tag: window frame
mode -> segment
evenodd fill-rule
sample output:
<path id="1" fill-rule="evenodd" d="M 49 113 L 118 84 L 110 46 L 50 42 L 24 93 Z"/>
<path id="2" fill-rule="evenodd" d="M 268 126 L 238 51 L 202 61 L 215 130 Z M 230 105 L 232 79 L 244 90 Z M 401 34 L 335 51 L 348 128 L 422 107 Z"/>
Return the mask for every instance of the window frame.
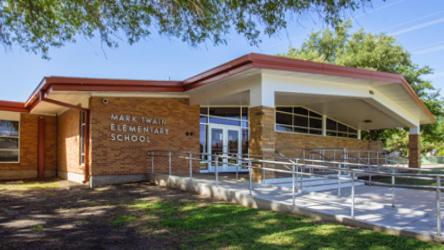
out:
<path id="1" fill-rule="evenodd" d="M 0 151 L 7 152 L 5 151 L 12 152 L 17 152 L 17 161 L 0 161 L 0 164 L 12 164 L 10 163 L 16 164 L 20 163 L 21 149 L 20 151 L 21 145 L 21 123 L 20 119 L 1 118 L 0 116 L 0 120 L 5 121 L 13 122 L 17 122 L 18 124 L 18 131 L 17 136 L 6 136 L 0 135 L 0 138 L 17 138 L 18 142 L 17 143 L 17 149 L 6 149 L 0 148 Z"/>
<path id="2" fill-rule="evenodd" d="M 300 105 L 292 105 L 286 106 L 284 105 L 280 106 L 280 105 L 275 107 L 275 132 L 279 132 L 300 134 L 309 135 L 320 136 L 324 136 L 325 131 L 325 136 L 334 137 L 346 138 L 353 139 L 358 139 L 358 129 L 355 128 L 344 123 L 328 117 L 327 116 L 324 122 L 323 115 L 316 111 L 312 110 Z M 277 123 L 277 115 L 278 113 L 287 115 L 291 115 L 292 125 L 286 124 Z M 295 125 L 295 117 L 301 117 L 307 119 L 307 127 Z M 313 119 L 320 120 L 322 125 L 321 128 L 315 127 L 311 127 L 310 120 Z M 336 123 L 336 129 L 332 130 L 327 127 L 328 119 Z M 295 108 L 301 108 L 307 110 L 306 114 L 295 113 Z M 347 128 L 347 132 L 339 131 L 339 123 Z M 291 108 L 292 112 L 283 111 L 279 111 L 278 108 Z M 291 130 L 277 130 L 278 126 L 282 128 L 291 128 Z M 307 133 L 299 132 L 306 129 Z M 338 134 L 344 134 L 348 136 L 341 136 Z M 311 133 L 311 131 L 317 131 L 317 133 Z M 336 135 L 329 135 L 329 133 L 333 133 Z M 354 130 L 356 132 L 351 132 L 350 130 Z M 298 129 L 299 131 L 294 131 Z M 310 114 L 313 113 L 313 116 Z"/>

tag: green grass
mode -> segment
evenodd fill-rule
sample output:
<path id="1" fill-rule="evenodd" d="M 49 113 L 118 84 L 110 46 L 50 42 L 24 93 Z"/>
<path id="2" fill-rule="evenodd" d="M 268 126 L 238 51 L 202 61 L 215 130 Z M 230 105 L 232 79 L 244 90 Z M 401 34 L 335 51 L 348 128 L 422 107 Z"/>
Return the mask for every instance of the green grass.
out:
<path id="1" fill-rule="evenodd" d="M 143 234 L 144 230 L 148 233 L 153 228 L 166 230 L 180 239 L 182 249 L 444 249 L 441 245 L 367 230 L 363 230 L 334 224 L 321 224 L 311 219 L 277 212 L 259 210 L 231 204 L 210 204 L 196 201 L 188 202 L 142 202 L 126 205 L 133 218 L 138 221 L 138 232 Z"/>
<path id="2" fill-rule="evenodd" d="M 132 215 L 123 215 L 113 219 L 110 224 L 110 225 L 114 227 L 118 226 L 122 226 L 136 220 L 136 218 Z"/>
<path id="3" fill-rule="evenodd" d="M 36 225 L 32 227 L 30 227 L 34 230 L 42 230 L 43 229 L 43 225 L 39 224 L 40 225 Z"/>
<path id="4" fill-rule="evenodd" d="M 41 183 L 35 182 L 37 183 L 27 183 L 15 184 L 11 184 L 1 183 L 0 186 L 0 190 L 20 191 L 29 190 L 38 190 L 42 189 L 55 188 L 59 187 L 59 184 L 57 183 Z"/>

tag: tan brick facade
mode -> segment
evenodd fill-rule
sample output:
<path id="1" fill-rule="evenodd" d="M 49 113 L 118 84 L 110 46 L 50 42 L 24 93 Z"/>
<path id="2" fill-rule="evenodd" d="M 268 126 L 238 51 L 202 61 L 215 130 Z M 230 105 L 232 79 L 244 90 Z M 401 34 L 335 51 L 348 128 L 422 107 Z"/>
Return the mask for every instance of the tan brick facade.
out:
<path id="1" fill-rule="evenodd" d="M 179 150 L 199 152 L 199 106 L 189 106 L 189 99 L 169 98 L 125 98 L 107 97 L 108 104 L 101 103 L 104 98 L 94 97 L 90 99 L 91 125 L 91 176 L 110 175 L 131 175 L 144 174 L 151 171 L 151 158 L 146 155 L 148 150 Z M 156 134 L 151 131 L 147 133 L 117 131 L 122 130 L 124 125 L 145 128 L 164 129 L 163 134 Z M 177 159 L 173 161 L 173 173 L 188 173 L 189 161 Z M 168 173 L 168 158 L 156 158 L 155 165 L 155 172 Z M 120 134 L 124 140 L 124 136 L 137 137 L 148 135 L 150 142 L 133 141 L 118 141 L 116 136 Z M 150 118 L 167 121 L 165 125 L 142 123 L 142 119 Z M 111 119 L 111 115 L 124 116 L 130 116 L 131 121 L 116 121 Z M 199 169 L 196 161 L 194 171 L 198 173 Z M 165 133 L 168 128 L 168 134 Z"/>
<path id="2" fill-rule="evenodd" d="M 288 157 L 303 158 L 303 149 L 318 148 L 345 148 L 349 150 L 375 150 L 382 151 L 382 142 L 378 141 L 369 141 L 356 139 L 324 136 L 312 135 L 300 134 L 284 132 L 276 132 L 276 150 L 282 153 Z"/>
<path id="3" fill-rule="evenodd" d="M 420 143 L 420 135 L 418 134 L 410 134 L 409 137 L 409 141 L 408 145 L 409 149 L 409 168 L 420 168 L 421 166 Z"/>
<path id="4" fill-rule="evenodd" d="M 56 162 L 57 157 L 56 152 L 57 145 L 56 140 L 56 133 L 57 129 L 56 125 L 57 117 L 35 115 L 22 113 L 20 116 L 20 159 L 19 163 L 0 163 L 0 171 L 4 170 L 10 172 L 0 172 L 0 179 L 8 179 L 31 178 L 37 177 L 38 163 L 38 123 L 39 117 L 43 117 L 45 124 L 45 140 L 44 144 L 45 152 L 45 158 L 44 162 L 45 176 L 55 176 Z"/>
<path id="5" fill-rule="evenodd" d="M 84 168 L 80 163 L 80 111 L 72 109 L 70 109 L 58 116 L 58 163 L 57 167 L 59 171 L 64 172 L 68 172 L 72 173 L 83 174 Z"/>

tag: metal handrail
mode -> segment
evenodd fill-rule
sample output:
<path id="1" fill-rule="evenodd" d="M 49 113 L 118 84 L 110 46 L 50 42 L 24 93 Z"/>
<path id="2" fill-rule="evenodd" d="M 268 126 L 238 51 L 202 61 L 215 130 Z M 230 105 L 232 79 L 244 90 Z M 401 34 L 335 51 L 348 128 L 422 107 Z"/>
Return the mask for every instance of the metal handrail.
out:
<path id="1" fill-rule="evenodd" d="M 392 189 L 392 206 L 395 207 L 395 187 L 419 188 L 426 189 L 432 189 L 436 191 L 437 223 L 437 234 L 441 236 L 441 227 L 440 200 L 441 192 L 444 188 L 441 185 L 441 174 L 405 173 L 400 173 L 395 171 L 396 167 L 392 167 L 369 165 L 365 166 L 378 167 L 377 171 L 362 169 L 356 169 L 344 167 L 344 165 L 353 165 L 353 164 L 341 162 L 327 162 L 331 166 L 321 165 L 314 165 L 314 160 L 292 158 L 296 161 L 291 163 L 292 169 L 290 170 L 272 168 L 266 167 L 266 164 L 289 165 L 288 158 L 284 161 L 278 161 L 284 158 L 280 157 L 267 156 L 266 158 L 275 160 L 266 160 L 264 156 L 256 156 L 237 154 L 237 156 L 219 155 L 186 151 L 158 150 L 153 150 L 148 152 L 148 156 L 151 156 L 152 173 L 154 173 L 154 157 L 168 157 L 168 161 L 169 167 L 168 171 L 170 176 L 172 173 L 172 158 L 187 159 L 190 165 L 190 178 L 192 181 L 193 167 L 193 161 L 206 162 L 214 163 L 215 167 L 216 186 L 219 184 L 218 177 L 219 179 L 218 168 L 220 163 L 219 159 L 226 159 L 244 162 L 248 162 L 248 166 L 240 166 L 248 168 L 249 176 L 249 187 L 251 196 L 253 192 L 252 169 L 262 170 L 265 178 L 265 171 L 269 171 L 287 173 L 292 175 L 293 204 L 295 204 L 296 180 L 296 174 L 300 179 L 298 192 L 302 192 L 302 176 L 320 176 L 331 179 L 337 179 L 339 184 L 340 180 L 352 181 L 351 213 L 351 217 L 354 218 L 355 202 L 355 182 L 361 182 L 365 183 L 391 187 Z M 396 184 L 395 177 L 426 180 L 436 180 L 437 186 L 425 185 Z M 357 174 L 364 174 L 385 176 L 389 176 L 392 180 L 391 184 L 369 180 L 360 180 L 355 178 Z M 327 175 L 311 172 L 305 172 L 306 169 L 311 169 L 337 171 L 339 175 Z M 382 168 L 392 169 L 392 173 L 378 170 Z M 349 173 L 351 177 L 341 176 L 341 172 Z M 340 185 L 338 185 L 338 194 L 340 197 Z M 259 164 L 263 166 L 261 168 L 252 164 Z M 202 160 L 202 156 L 206 156 L 207 160 Z M 239 164 L 229 163 L 229 165 L 237 165 L 239 168 Z M 307 165 L 307 161 L 313 163 Z M 185 154 L 184 156 L 176 154 Z M 198 158 L 192 157 L 198 155 Z"/>

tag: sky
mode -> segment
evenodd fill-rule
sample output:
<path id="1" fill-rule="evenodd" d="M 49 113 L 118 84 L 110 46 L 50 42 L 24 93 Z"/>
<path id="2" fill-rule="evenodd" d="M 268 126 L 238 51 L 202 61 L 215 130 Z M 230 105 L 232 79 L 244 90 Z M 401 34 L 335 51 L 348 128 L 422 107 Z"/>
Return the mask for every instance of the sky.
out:
<path id="1" fill-rule="evenodd" d="M 118 49 L 112 49 L 102 45 L 99 38 L 90 39 L 78 38 L 77 43 L 67 44 L 61 48 L 51 48 L 49 52 L 50 60 L 42 59 L 40 55 L 36 55 L 26 51 L 17 46 L 0 49 L 0 100 L 24 102 L 45 76 L 59 76 L 128 79 L 157 80 L 182 80 L 249 53 L 258 53 L 274 55 L 288 51 L 289 45 L 298 48 L 311 32 L 326 28 L 326 25 L 317 19 L 316 14 L 311 17 L 300 19 L 295 17 L 289 19 L 288 27 L 272 37 L 262 36 L 262 43 L 258 46 L 250 46 L 245 38 L 233 33 L 227 36 L 228 45 L 213 46 L 212 42 L 207 42 L 197 47 L 193 47 L 179 39 L 156 35 L 151 36 L 133 45 L 129 45 L 123 40 Z M 352 32 L 362 28 L 369 33 L 383 33 L 394 36 L 401 46 L 412 53 L 412 61 L 420 66 L 427 65 L 434 69 L 434 74 L 425 77 L 438 89 L 444 89 L 444 0 L 389 0 L 385 1 L 374 0 L 371 5 L 357 11 L 344 13 L 354 22 Z"/>

